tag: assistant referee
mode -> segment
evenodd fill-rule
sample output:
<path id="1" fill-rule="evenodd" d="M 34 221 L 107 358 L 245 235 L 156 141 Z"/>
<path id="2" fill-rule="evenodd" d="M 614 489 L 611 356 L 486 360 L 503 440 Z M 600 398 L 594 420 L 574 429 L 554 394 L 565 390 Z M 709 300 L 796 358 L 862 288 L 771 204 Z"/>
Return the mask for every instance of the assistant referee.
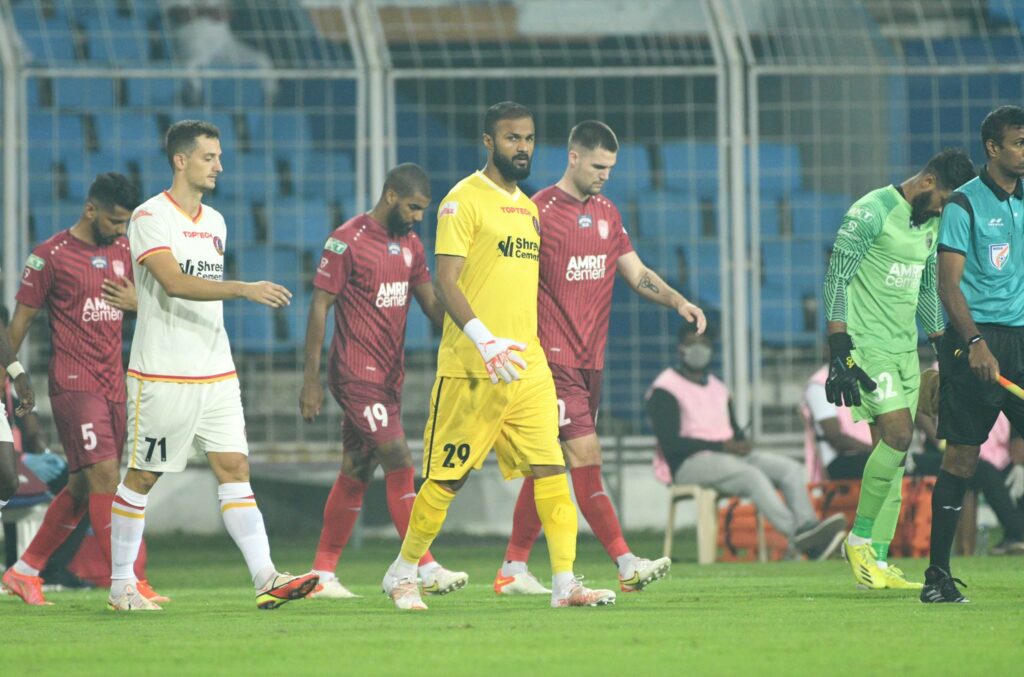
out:
<path id="1" fill-rule="evenodd" d="M 1024 433 L 1024 402 L 1008 394 L 996 383 L 999 374 L 1019 384 L 1024 383 L 1024 206 L 1021 179 L 1024 174 L 1024 108 L 1004 105 L 990 112 L 980 126 L 987 162 L 978 176 L 953 193 L 942 215 L 938 248 L 938 291 L 950 321 L 939 351 L 940 372 L 939 437 L 947 440 L 947 448 L 933 493 L 930 561 L 921 595 L 921 602 L 966 602 L 950 572 L 950 552 L 968 480 L 974 475 L 981 446 L 1002 410 L 1018 433 Z"/>

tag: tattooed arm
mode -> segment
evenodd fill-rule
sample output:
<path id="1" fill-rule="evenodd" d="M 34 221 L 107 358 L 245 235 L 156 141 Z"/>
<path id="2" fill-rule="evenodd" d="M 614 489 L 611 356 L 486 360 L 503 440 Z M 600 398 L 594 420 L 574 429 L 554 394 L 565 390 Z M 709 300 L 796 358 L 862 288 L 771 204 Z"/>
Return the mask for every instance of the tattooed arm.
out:
<path id="1" fill-rule="evenodd" d="M 668 285 L 658 274 L 646 267 L 635 252 L 630 252 L 618 258 L 617 269 L 619 273 L 632 289 L 645 299 L 676 310 L 685 320 L 697 323 L 698 332 L 702 333 L 706 325 L 706 321 L 702 310 Z"/>

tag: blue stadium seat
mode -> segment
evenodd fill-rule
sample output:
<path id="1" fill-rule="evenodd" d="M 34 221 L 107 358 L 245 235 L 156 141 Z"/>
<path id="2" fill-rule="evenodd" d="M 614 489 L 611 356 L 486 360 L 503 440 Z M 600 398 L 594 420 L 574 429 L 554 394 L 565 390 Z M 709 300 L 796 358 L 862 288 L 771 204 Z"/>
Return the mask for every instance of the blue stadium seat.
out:
<path id="1" fill-rule="evenodd" d="M 638 220 L 633 230 L 635 235 L 654 239 L 667 248 L 671 248 L 678 244 L 690 241 L 701 234 L 701 218 L 700 203 L 695 195 L 661 190 L 652 190 L 643 194 L 637 202 L 637 214 Z"/>
<path id="2" fill-rule="evenodd" d="M 326 201 L 306 198 L 277 198 L 266 205 L 268 243 L 290 246 L 312 254 L 320 251 L 327 237 L 337 224 L 333 224 L 331 217 L 331 209 Z"/>
<path id="3" fill-rule="evenodd" d="M 135 108 L 143 108 L 173 106 L 178 100 L 178 94 L 184 81 L 168 78 L 148 78 L 130 78 L 125 81 L 126 93 L 126 99 L 128 106 Z"/>
<path id="4" fill-rule="evenodd" d="M 273 158 L 265 152 L 257 153 L 237 153 L 230 157 L 224 157 L 225 171 L 218 180 L 218 191 L 227 196 L 240 196 L 251 202 L 266 200 L 268 195 L 277 195 L 279 191 L 279 180 Z"/>
<path id="5" fill-rule="evenodd" d="M 405 349 L 406 353 L 419 352 L 432 352 L 435 348 L 432 336 L 430 321 L 422 311 L 410 292 L 408 303 L 410 304 L 407 323 Z"/>
<path id="6" fill-rule="evenodd" d="M 309 151 L 299 154 L 294 154 L 289 158 L 297 193 L 310 197 L 325 198 L 329 200 L 351 203 L 355 201 L 355 173 L 352 158 L 348 153 L 340 151 L 330 152 Z"/>
<path id="7" fill-rule="evenodd" d="M 99 138 L 100 149 L 106 152 L 119 151 L 124 158 L 141 159 L 158 155 L 163 158 L 163 142 L 159 134 L 155 119 L 152 115 L 126 112 L 111 113 L 101 111 L 94 114 L 95 128 Z"/>
<path id="8" fill-rule="evenodd" d="M 146 25 L 141 15 L 132 10 L 130 5 L 124 5 L 128 12 L 127 16 L 120 14 L 115 4 L 108 2 L 99 2 L 100 8 L 94 7 L 81 18 L 88 40 L 87 50 L 89 61 L 107 64 L 128 64 L 135 65 L 149 61 L 148 33 Z"/>
<path id="9" fill-rule="evenodd" d="M 267 104 L 262 80 L 253 78 L 209 78 L 202 81 L 203 100 L 206 104 L 216 108 L 240 108 L 261 107 Z"/>
<path id="10" fill-rule="evenodd" d="M 803 237 L 813 238 L 817 237 L 831 239 L 841 225 L 844 215 L 853 201 L 845 195 L 830 193 L 818 193 L 799 191 L 792 194 L 789 199 L 792 235 L 796 238 Z"/>
<path id="11" fill-rule="evenodd" d="M 557 182 L 563 174 L 566 168 L 568 160 L 567 150 L 565 144 L 537 144 L 533 156 L 530 177 L 526 182 L 536 190 L 540 190 Z"/>
<path id="12" fill-rule="evenodd" d="M 608 186 L 625 187 L 621 190 L 631 196 L 635 196 L 639 199 L 642 195 L 653 188 L 653 182 L 650 156 L 647 147 L 643 145 L 625 143 L 620 145 L 615 164 Z"/>
<path id="13" fill-rule="evenodd" d="M 762 201 L 767 201 L 781 197 L 799 189 L 802 183 L 802 168 L 798 149 L 795 145 L 771 143 L 761 143 L 758 150 L 758 168 L 753 168 L 757 174 L 760 193 Z"/>
<path id="14" fill-rule="evenodd" d="M 301 346 L 303 336 L 297 334 L 285 309 L 273 310 L 251 304 L 235 302 L 225 305 L 225 321 L 233 347 L 244 353 L 284 352 L 294 350 Z M 230 250 L 237 278 L 244 281 L 270 280 L 283 285 L 294 293 L 305 289 L 304 269 L 301 252 L 294 248 L 285 246 L 243 245 Z M 289 308 L 301 305 L 294 303 Z"/>
<path id="15" fill-rule="evenodd" d="M 117 104 L 114 91 L 114 80 L 109 78 L 82 77 L 61 77 L 52 79 L 55 105 L 63 109 L 69 109 L 76 112 L 81 109 L 86 109 L 91 113 L 113 110 Z"/>
<path id="16" fill-rule="evenodd" d="M 71 62 L 75 62 L 74 41 L 68 16 L 59 3 L 54 5 L 55 14 L 49 18 L 44 16 L 41 2 L 18 2 L 13 4 L 12 11 L 16 29 L 28 53 L 27 60 L 32 64 Z"/>
<path id="17" fill-rule="evenodd" d="M 718 148 L 716 144 L 709 142 L 680 141 L 663 143 L 661 147 L 662 177 L 663 186 L 668 189 L 694 193 L 703 198 L 717 197 L 719 180 L 718 173 Z"/>
<path id="18" fill-rule="evenodd" d="M 312 136 L 310 132 L 308 119 L 304 112 L 292 110 L 279 111 L 264 113 L 249 113 L 248 118 L 252 144 L 255 149 L 269 147 L 274 149 L 275 154 L 287 156 L 295 154 L 299 150 L 310 149 Z"/>

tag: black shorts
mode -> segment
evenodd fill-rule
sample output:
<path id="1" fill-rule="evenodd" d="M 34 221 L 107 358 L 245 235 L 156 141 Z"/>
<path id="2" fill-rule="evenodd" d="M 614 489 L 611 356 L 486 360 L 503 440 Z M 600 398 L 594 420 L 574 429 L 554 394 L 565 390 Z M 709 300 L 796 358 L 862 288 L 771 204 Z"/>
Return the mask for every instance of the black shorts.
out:
<path id="1" fill-rule="evenodd" d="M 1024 402 L 1011 394 L 996 383 L 984 383 L 975 376 L 969 366 L 965 342 L 950 325 L 939 345 L 940 396 L 939 401 L 938 437 L 954 444 L 967 445 L 979 445 L 985 442 L 1000 412 L 1004 412 L 1013 427 L 1020 433 L 1024 433 Z M 978 328 L 990 350 L 998 361 L 1001 374 L 1019 385 L 1024 384 L 1024 327 L 1010 327 L 979 323 Z M 956 349 L 965 351 L 960 357 L 953 356 Z"/>

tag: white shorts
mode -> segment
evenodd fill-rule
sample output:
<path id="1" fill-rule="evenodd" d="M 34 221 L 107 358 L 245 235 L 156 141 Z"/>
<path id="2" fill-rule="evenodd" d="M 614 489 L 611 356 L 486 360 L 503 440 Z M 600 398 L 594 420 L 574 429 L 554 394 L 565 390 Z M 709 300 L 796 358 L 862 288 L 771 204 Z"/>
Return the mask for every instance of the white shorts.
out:
<path id="1" fill-rule="evenodd" d="M 128 466 L 132 468 L 156 472 L 179 472 L 184 470 L 190 456 L 200 453 L 231 452 L 249 454 L 238 378 L 211 383 L 192 384 L 146 381 L 128 376 Z"/>
<path id="2" fill-rule="evenodd" d="M 7 418 L 5 410 L 0 417 L 0 443 L 13 443 L 13 438 L 12 431 Z M 4 409 L 1 406 L 0 409 Z"/>

